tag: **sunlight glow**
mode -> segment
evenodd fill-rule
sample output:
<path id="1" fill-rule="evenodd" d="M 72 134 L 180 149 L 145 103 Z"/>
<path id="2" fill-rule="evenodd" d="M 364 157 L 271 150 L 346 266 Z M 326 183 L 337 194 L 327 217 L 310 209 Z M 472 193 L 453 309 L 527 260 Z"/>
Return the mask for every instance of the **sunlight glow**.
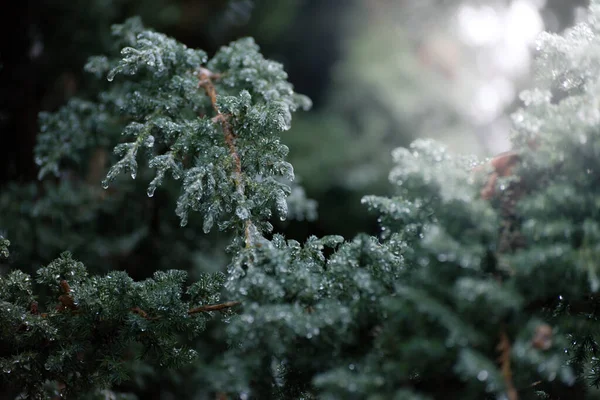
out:
<path id="1" fill-rule="evenodd" d="M 538 34 L 543 30 L 544 26 L 539 10 L 543 5 L 544 1 L 526 0 L 515 0 L 508 4 L 501 2 L 484 5 L 463 4 L 459 6 L 455 15 L 455 30 L 460 41 L 475 54 L 475 63 L 470 68 L 467 61 L 466 67 L 470 72 L 466 74 L 471 83 L 466 85 L 474 88 L 474 92 L 466 114 L 477 124 L 489 123 L 501 115 L 505 107 L 513 101 L 517 92 L 516 82 L 528 73 L 531 60 L 530 48 Z"/>

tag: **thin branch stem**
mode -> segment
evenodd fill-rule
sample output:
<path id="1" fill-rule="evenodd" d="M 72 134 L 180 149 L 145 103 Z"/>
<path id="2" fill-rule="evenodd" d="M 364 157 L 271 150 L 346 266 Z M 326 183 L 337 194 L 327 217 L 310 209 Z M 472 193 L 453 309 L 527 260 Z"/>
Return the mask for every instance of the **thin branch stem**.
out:
<path id="1" fill-rule="evenodd" d="M 221 113 L 217 103 L 217 94 L 216 89 L 213 83 L 213 79 L 217 79 L 221 76 L 205 68 L 200 68 L 198 73 L 199 81 L 199 87 L 203 88 L 210 100 L 213 109 L 216 115 L 213 120 L 221 125 L 224 135 L 225 141 L 229 149 L 230 154 L 234 162 L 234 178 L 236 190 L 240 195 L 243 200 L 245 197 L 245 186 L 243 178 L 241 161 L 238 150 L 235 145 L 235 135 L 232 127 L 229 121 L 230 115 Z M 245 219 L 245 243 L 246 247 L 251 247 L 252 243 L 252 237 L 251 233 L 253 224 L 250 219 Z"/>
<path id="2" fill-rule="evenodd" d="M 500 341 L 497 347 L 498 351 L 500 351 L 499 361 L 501 366 L 501 371 L 503 376 L 506 389 L 506 395 L 509 400 L 518 400 L 518 394 L 513 382 L 512 375 L 511 363 L 510 362 L 511 344 L 505 331 L 503 328 L 500 334 Z"/>
<path id="3" fill-rule="evenodd" d="M 190 315 L 201 312 L 220 311 L 226 309 L 231 308 L 240 304 L 242 303 L 238 301 L 229 301 L 231 302 L 227 302 L 219 304 L 200 306 L 189 310 L 188 313 Z"/>
<path id="4" fill-rule="evenodd" d="M 200 306 L 188 310 L 188 315 L 191 315 L 199 313 L 225 310 L 241 304 L 241 302 L 237 301 L 231 301 L 227 302 L 218 304 Z M 150 317 L 147 312 L 138 307 L 133 307 L 130 311 L 139 315 L 143 318 L 147 320 L 157 320 L 161 317 Z"/>
<path id="5" fill-rule="evenodd" d="M 61 280 L 59 284 L 64 294 L 59 296 L 59 305 L 56 307 L 57 311 L 63 311 L 69 309 L 76 314 L 80 312 L 71 295 L 71 290 L 70 286 L 66 280 Z M 231 301 L 217 304 L 198 306 L 187 311 L 188 315 L 192 315 L 205 312 L 220 311 L 234 307 L 242 303 L 239 301 Z M 137 306 L 130 309 L 131 312 L 136 314 L 147 320 L 157 320 L 161 318 L 160 316 L 152 317 L 145 311 Z M 37 302 L 33 302 L 30 307 L 30 312 L 33 314 L 39 314 Z M 45 318 L 49 315 L 46 313 L 41 313 L 42 318 Z"/>

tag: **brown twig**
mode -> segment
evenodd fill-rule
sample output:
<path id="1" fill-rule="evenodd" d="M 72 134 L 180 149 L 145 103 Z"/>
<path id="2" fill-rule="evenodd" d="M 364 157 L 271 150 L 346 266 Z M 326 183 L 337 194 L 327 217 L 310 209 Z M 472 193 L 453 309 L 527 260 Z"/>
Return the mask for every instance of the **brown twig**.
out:
<path id="1" fill-rule="evenodd" d="M 160 318 L 158 317 L 150 317 L 147 312 L 136 306 L 136 307 L 131 308 L 130 311 L 138 315 L 147 320 L 156 320 Z"/>
<path id="2" fill-rule="evenodd" d="M 519 231 L 519 227 L 515 204 L 524 193 L 526 189 L 520 180 L 510 184 L 508 190 L 501 194 L 496 192 L 496 186 L 499 178 L 512 176 L 522 159 L 520 153 L 516 151 L 509 151 L 498 155 L 489 162 L 492 171 L 480 193 L 481 198 L 485 200 L 498 199 L 502 221 L 499 237 L 497 255 L 512 252 L 525 245 L 523 238 Z M 518 400 L 518 392 L 514 385 L 511 366 L 511 344 L 504 325 L 500 333 L 500 340 L 496 349 L 500 352 L 498 359 L 505 385 L 507 400 Z M 539 325 L 531 342 L 533 347 L 543 350 L 549 349 L 552 344 L 552 328 L 546 324 Z M 537 138 L 531 138 L 526 145 L 532 150 L 536 150 L 538 146 Z M 542 381 L 536 381 L 527 387 L 533 387 L 539 385 Z M 475 172 L 484 170 L 485 166 L 475 168 Z M 501 285 L 502 281 L 502 276 L 497 276 Z M 512 269 L 504 269 L 512 274 Z"/>
<path id="3" fill-rule="evenodd" d="M 189 310 L 188 313 L 190 315 L 202 312 L 220 311 L 226 309 L 231 308 L 240 304 L 242 303 L 238 301 L 229 301 L 231 302 L 227 302 L 219 304 L 200 306 Z"/>
<path id="4" fill-rule="evenodd" d="M 532 346 L 537 349 L 542 350 L 547 350 L 552 347 L 553 339 L 553 329 L 550 325 L 546 324 L 541 324 L 536 327 L 534 335 L 531 341 Z"/>
<path id="5" fill-rule="evenodd" d="M 489 163 L 493 169 L 485 185 L 480 192 L 481 197 L 485 200 L 491 200 L 496 194 L 496 185 L 498 178 L 511 176 L 514 168 L 520 160 L 520 157 L 518 153 L 514 151 L 508 151 L 495 156 Z M 475 168 L 474 167 L 474 172 L 483 171 L 486 166 L 480 166 Z"/>
<path id="6" fill-rule="evenodd" d="M 57 387 L 59 392 L 60 393 L 55 396 L 51 397 L 51 400 L 58 400 L 63 399 L 63 394 L 66 388 L 66 384 L 64 382 L 60 381 L 57 382 Z"/>
<path id="7" fill-rule="evenodd" d="M 66 280 L 61 280 L 59 284 L 64 294 L 59 296 L 59 303 L 56 308 L 59 312 L 68 309 L 77 310 L 77 306 L 74 304 L 74 300 L 71 294 L 71 290 L 70 286 Z M 188 315 L 191 315 L 204 312 L 221 311 L 241 304 L 241 301 L 230 301 L 224 303 L 200 306 L 193 308 L 188 311 Z M 161 318 L 149 316 L 147 312 L 137 306 L 130 309 L 131 312 L 136 314 L 147 320 L 157 320 Z M 39 312 L 37 302 L 32 302 L 30 310 L 31 314 L 38 314 Z M 44 313 L 40 314 L 42 318 L 46 318 L 49 314 Z"/>
<path id="8" fill-rule="evenodd" d="M 60 295 L 58 299 L 60 304 L 58 304 L 56 308 L 58 311 L 62 311 L 68 309 L 76 311 L 77 307 L 71 294 L 71 290 L 70 286 L 67 281 L 63 279 L 59 284 L 64 294 Z"/>
<path id="9" fill-rule="evenodd" d="M 500 353 L 498 360 L 501 366 L 501 370 L 506 388 L 506 393 L 508 400 L 518 400 L 518 394 L 513 383 L 511 366 L 510 361 L 511 346 L 510 342 L 506 333 L 503 328 L 500 334 L 500 341 L 497 348 Z"/>
<path id="10" fill-rule="evenodd" d="M 188 310 L 188 315 L 191 315 L 204 312 L 220 311 L 242 304 L 238 301 L 231 301 L 227 302 L 218 304 L 199 306 Z M 161 317 L 153 317 L 149 316 L 147 312 L 143 310 L 139 307 L 134 307 L 129 310 L 147 320 L 157 320 Z"/>
<path id="11" fill-rule="evenodd" d="M 214 122 L 218 122 L 221 126 L 223 130 L 225 141 L 229 149 L 230 154 L 234 162 L 234 179 L 237 192 L 244 198 L 245 196 L 245 187 L 242 175 L 242 166 L 240 157 L 237 149 L 235 145 L 235 135 L 232 127 L 229 121 L 230 115 L 221 113 L 217 103 L 217 94 L 216 89 L 213 83 L 213 79 L 217 79 L 221 76 L 205 68 L 200 68 L 198 72 L 199 81 L 198 86 L 204 89 L 211 102 L 211 105 L 216 115 L 213 119 Z M 249 248 L 252 244 L 251 229 L 253 225 L 250 219 L 245 220 L 245 246 Z"/>
<path id="12" fill-rule="evenodd" d="M 71 290 L 70 286 L 67 281 L 63 279 L 59 283 L 60 288 L 61 288 L 66 295 L 70 294 Z"/>
<path id="13" fill-rule="evenodd" d="M 541 381 L 537 381 L 528 386 L 528 388 L 531 388 L 539 385 L 543 382 Z"/>

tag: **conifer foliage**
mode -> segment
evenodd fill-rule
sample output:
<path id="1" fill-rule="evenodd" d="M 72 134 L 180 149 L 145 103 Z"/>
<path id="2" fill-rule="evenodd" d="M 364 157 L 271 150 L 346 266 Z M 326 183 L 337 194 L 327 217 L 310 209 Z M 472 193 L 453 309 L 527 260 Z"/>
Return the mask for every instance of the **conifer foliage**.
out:
<path id="1" fill-rule="evenodd" d="M 96 148 L 114 146 L 114 157 L 101 185 L 107 190 L 91 193 L 91 203 L 114 201 L 127 186 L 128 176 L 143 178 L 149 198 L 173 181 L 179 189 L 173 206 L 182 226 L 199 213 L 205 233 L 216 227 L 232 233 L 227 273 L 205 274 L 189 285 L 185 271 L 159 271 L 144 281 L 134 281 L 122 270 L 94 276 L 67 251 L 31 276 L 15 268 L 0 278 L 0 365 L 5 383 L 13 385 L 21 398 L 80 397 L 108 389 L 132 377 L 127 360 L 155 360 L 163 368 L 203 362 L 194 349 L 181 345 L 184 335 L 204 340 L 203 331 L 216 310 L 227 314 L 221 338 L 223 351 L 211 360 L 204 385 L 194 394 L 203 398 L 308 399 L 530 399 L 595 398 L 600 378 L 598 360 L 598 257 L 600 235 L 598 193 L 600 53 L 600 3 L 592 2 L 589 20 L 561 35 L 543 34 L 538 42 L 535 87 L 521 95 L 525 106 L 514 114 L 514 150 L 486 162 L 450 154 L 441 144 L 422 139 L 392 152 L 395 165 L 389 176 L 397 194 L 393 197 L 366 196 L 363 201 L 380 219 L 381 236 L 360 235 L 347 240 L 339 236 L 311 237 L 303 244 L 272 233 L 271 216 L 286 217 L 293 167 L 284 160 L 288 150 L 278 138 L 290 125 L 292 112 L 310 105 L 307 99 L 294 93 L 280 64 L 264 59 L 252 39 L 243 39 L 224 47 L 211 58 L 156 32 L 145 30 L 136 18 L 113 29 L 121 57 L 92 57 L 85 69 L 112 82 L 94 101 L 72 100 L 57 113 L 43 115 L 36 155 L 41 179 L 51 174 L 67 180 L 69 171 L 86 170 Z M 8 258 L 9 240 L 0 237 L 0 257 Z"/>

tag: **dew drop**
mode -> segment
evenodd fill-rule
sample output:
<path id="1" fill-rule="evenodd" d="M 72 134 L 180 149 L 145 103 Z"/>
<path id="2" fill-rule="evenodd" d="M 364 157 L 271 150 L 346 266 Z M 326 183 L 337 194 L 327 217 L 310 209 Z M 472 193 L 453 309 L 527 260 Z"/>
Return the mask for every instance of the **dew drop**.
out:
<path id="1" fill-rule="evenodd" d="M 207 234 L 210 232 L 213 226 L 214 222 L 214 216 L 211 214 L 207 214 L 205 217 L 203 224 L 203 232 Z"/>
<path id="2" fill-rule="evenodd" d="M 154 191 L 155 193 L 156 186 L 150 186 L 147 188 L 147 192 L 146 192 L 148 197 L 153 197 L 154 195 Z"/>
<path id="3" fill-rule="evenodd" d="M 106 179 L 104 179 L 101 184 L 103 188 L 104 189 L 108 189 L 109 185 L 109 181 Z"/>
<path id="4" fill-rule="evenodd" d="M 482 370 L 478 373 L 477 378 L 478 380 L 483 382 L 483 381 L 487 380 L 487 379 L 489 375 L 487 371 L 486 370 Z"/>
<path id="5" fill-rule="evenodd" d="M 242 206 L 238 206 L 236 209 L 236 214 L 241 220 L 245 220 L 249 218 L 250 214 L 248 209 L 247 208 Z"/>
<path id="6" fill-rule="evenodd" d="M 136 179 L 137 173 L 135 170 L 131 172 L 131 177 L 132 179 Z"/>
<path id="7" fill-rule="evenodd" d="M 154 146 L 155 139 L 153 135 L 149 135 L 146 140 L 146 144 L 145 142 L 146 147 L 150 148 Z"/>

